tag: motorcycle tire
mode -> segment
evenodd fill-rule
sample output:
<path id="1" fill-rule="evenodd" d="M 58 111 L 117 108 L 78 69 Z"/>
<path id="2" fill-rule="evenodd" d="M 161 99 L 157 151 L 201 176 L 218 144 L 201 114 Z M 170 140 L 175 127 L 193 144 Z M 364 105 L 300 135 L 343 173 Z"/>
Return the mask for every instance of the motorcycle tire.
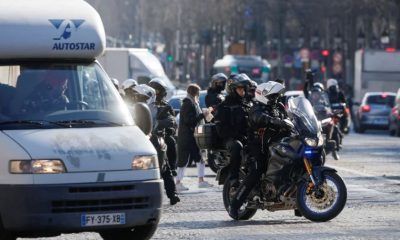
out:
<path id="1" fill-rule="evenodd" d="M 224 184 L 223 189 L 223 198 L 224 206 L 227 212 L 229 212 L 229 208 L 231 200 L 231 196 L 234 195 L 230 192 L 233 188 L 231 186 L 231 180 L 228 178 L 227 178 Z M 250 219 L 256 214 L 257 210 L 258 209 L 242 208 L 239 211 L 239 216 L 238 220 L 248 220 Z"/>
<path id="2" fill-rule="evenodd" d="M 341 177 L 334 172 L 327 171 L 322 173 L 324 178 L 324 184 L 322 184 L 318 192 L 316 191 L 308 192 L 309 181 L 303 181 L 298 185 L 297 194 L 297 207 L 304 217 L 312 221 L 317 222 L 323 222 L 328 221 L 336 217 L 343 209 L 346 203 L 347 199 L 347 189 L 345 184 Z"/>

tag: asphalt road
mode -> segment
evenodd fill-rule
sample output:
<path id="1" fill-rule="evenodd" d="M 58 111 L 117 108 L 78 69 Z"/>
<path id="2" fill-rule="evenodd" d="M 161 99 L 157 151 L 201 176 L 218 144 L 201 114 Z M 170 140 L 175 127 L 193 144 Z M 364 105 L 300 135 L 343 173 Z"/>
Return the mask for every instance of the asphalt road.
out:
<path id="1" fill-rule="evenodd" d="M 340 160 L 336 161 L 330 156 L 327 160 L 327 165 L 336 168 L 345 181 L 348 189 L 348 199 L 345 208 L 339 216 L 329 222 L 321 223 L 314 223 L 302 217 L 295 217 L 292 211 L 285 211 L 271 212 L 259 210 L 251 220 L 238 222 L 231 220 L 224 209 L 222 201 L 222 186 L 215 185 L 209 189 L 201 189 L 197 188 L 196 168 L 190 168 L 183 182 L 191 189 L 181 195 L 182 202 L 175 206 L 169 206 L 166 198 L 164 198 L 164 211 L 159 227 L 153 239 L 278 239 L 372 239 L 400 239 L 400 138 L 390 137 L 387 132 L 375 131 L 362 134 L 351 133 L 344 140 L 344 146 L 340 154 Z M 97 233 L 82 233 L 80 234 L 68 234 L 57 237 L 43 239 L 61 240 L 84 239 L 102 239 Z M 207 168 L 207 180 L 211 183 L 216 184 L 214 174 Z"/>

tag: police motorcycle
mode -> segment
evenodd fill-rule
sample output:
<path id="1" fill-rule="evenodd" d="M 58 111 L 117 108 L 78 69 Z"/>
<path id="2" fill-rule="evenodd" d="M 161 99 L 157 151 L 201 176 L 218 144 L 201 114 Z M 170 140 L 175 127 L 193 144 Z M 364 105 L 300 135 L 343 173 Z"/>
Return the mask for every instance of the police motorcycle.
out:
<path id="1" fill-rule="evenodd" d="M 247 220 L 252 218 L 258 209 L 271 211 L 288 210 L 295 210 L 296 216 L 303 216 L 311 221 L 322 222 L 335 218 L 344 208 L 347 198 L 347 189 L 341 177 L 337 174 L 335 169 L 323 166 L 323 139 L 320 125 L 309 101 L 303 97 L 289 99 L 288 113 L 293 121 L 285 120 L 287 125 L 291 125 L 293 129 L 289 137 L 285 137 L 279 142 L 270 144 L 268 150 L 270 156 L 267 169 L 256 186 L 249 195 L 245 203 L 239 211 L 239 220 Z M 235 195 L 237 190 L 227 176 L 226 168 L 220 170 L 217 178 L 219 182 L 224 181 L 223 192 L 223 200 L 225 208 L 229 211 L 230 202 Z M 245 160 L 240 173 L 240 180 L 242 182 L 247 173 Z M 246 159 L 250 157 L 246 154 Z"/>
<path id="2" fill-rule="evenodd" d="M 312 105 L 317 118 L 321 125 L 324 139 L 324 146 L 323 157 L 325 162 L 326 155 L 331 154 L 335 160 L 339 160 L 339 156 L 338 152 L 341 147 L 341 144 L 343 136 L 339 130 L 338 126 L 335 121 L 335 115 L 332 108 L 328 95 L 324 88 L 323 84 L 318 82 L 314 83 L 314 74 L 309 68 L 306 72 L 306 79 L 307 77 L 306 85 L 304 91 L 306 98 L 310 101 Z"/>

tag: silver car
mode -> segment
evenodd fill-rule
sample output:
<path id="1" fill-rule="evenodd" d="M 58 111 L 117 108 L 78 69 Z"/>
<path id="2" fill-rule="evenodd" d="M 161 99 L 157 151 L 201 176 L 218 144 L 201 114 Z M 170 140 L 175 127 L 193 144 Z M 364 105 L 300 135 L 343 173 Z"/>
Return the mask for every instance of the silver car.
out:
<path id="1" fill-rule="evenodd" d="M 359 133 L 363 133 L 368 129 L 388 129 L 389 125 L 389 117 L 392 109 L 394 105 L 395 101 L 396 94 L 391 92 L 369 92 L 364 95 L 361 104 L 354 104 L 359 106 L 358 110 L 355 113 L 355 131 Z"/>

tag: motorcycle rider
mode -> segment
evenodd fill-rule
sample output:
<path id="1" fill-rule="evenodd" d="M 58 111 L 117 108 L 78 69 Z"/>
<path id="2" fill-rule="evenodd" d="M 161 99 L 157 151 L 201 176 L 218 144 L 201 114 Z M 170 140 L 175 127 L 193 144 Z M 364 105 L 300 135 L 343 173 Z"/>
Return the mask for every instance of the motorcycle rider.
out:
<path id="1" fill-rule="evenodd" d="M 304 94 L 308 100 L 309 99 L 313 106 L 316 115 L 318 120 L 322 121 L 322 120 L 330 118 L 332 115 L 332 111 L 328 93 L 325 90 L 323 84 L 318 82 L 314 83 L 314 73 L 310 69 L 306 69 L 306 79 L 304 91 Z M 322 127 L 323 132 L 326 136 L 328 142 L 334 142 L 334 145 L 329 145 L 330 147 L 326 149 L 331 152 L 335 160 L 339 159 L 338 151 L 339 151 L 341 137 L 338 136 L 340 133 L 335 130 L 335 126 L 332 122 Z"/>
<path id="2" fill-rule="evenodd" d="M 222 92 L 225 88 L 227 77 L 224 73 L 218 73 L 214 75 L 211 78 L 210 86 L 207 91 L 207 95 L 205 97 L 205 103 L 207 108 L 211 107 L 216 108 L 217 104 L 218 106 L 224 99 L 224 95 L 223 97 Z"/>
<path id="3" fill-rule="evenodd" d="M 179 197 L 178 197 L 173 177 L 168 163 L 165 158 L 167 158 L 165 153 L 168 147 L 162 139 L 164 136 L 163 125 L 170 125 L 163 119 L 158 120 L 158 116 L 153 116 L 155 126 L 151 135 L 150 140 L 153 144 L 157 151 L 159 162 L 161 175 L 164 181 L 164 187 L 166 191 L 167 196 L 170 200 L 170 204 L 174 205 L 180 201 Z M 152 96 L 156 96 L 156 91 L 150 87 L 141 85 L 137 85 L 135 86 L 131 86 L 128 91 L 124 91 L 126 97 L 130 99 L 130 102 L 127 104 L 134 104 L 139 102 L 146 103 L 151 106 L 155 106 L 153 102 L 151 102 Z M 159 109 L 155 107 L 155 112 L 151 111 L 157 115 Z M 135 118 L 141 116 L 134 116 Z"/>
<path id="4" fill-rule="evenodd" d="M 241 161 L 241 152 L 246 143 L 248 120 L 248 114 L 250 107 L 245 100 L 246 88 L 247 82 L 251 79 L 245 74 L 239 74 L 235 75 L 231 75 L 227 82 L 226 89 L 227 95 L 224 101 L 219 105 L 218 105 L 215 117 L 215 121 L 218 134 L 223 140 L 227 147 L 228 151 L 230 154 L 230 179 L 234 185 L 238 185 L 238 180 Z"/>
<path id="5" fill-rule="evenodd" d="M 331 104 L 346 104 L 346 99 L 343 92 L 341 91 L 337 80 L 335 79 L 328 79 L 327 82 L 327 86 L 328 90 L 327 90 L 329 98 Z M 343 131 L 348 124 L 348 115 L 344 108 L 343 110 L 343 114 L 341 118 L 340 119 L 340 125 Z"/>
<path id="6" fill-rule="evenodd" d="M 169 166 L 174 177 L 177 175 L 176 170 L 177 153 L 176 150 L 176 142 L 174 137 L 177 128 L 177 124 L 175 119 L 175 115 L 174 111 L 172 107 L 165 99 L 167 95 L 167 86 L 163 80 L 159 78 L 154 78 L 147 84 L 151 87 L 156 90 L 156 98 L 154 104 L 158 109 L 156 117 L 156 120 L 161 128 L 165 130 L 165 134 L 164 138 L 167 145 L 167 155 Z"/>
<path id="7" fill-rule="evenodd" d="M 246 89 L 246 93 L 245 98 L 246 102 L 250 105 L 253 105 L 253 103 L 255 100 L 255 92 L 258 85 L 254 80 L 249 80 L 247 83 Z"/>
<path id="8" fill-rule="evenodd" d="M 268 155 L 268 147 L 269 143 L 274 142 L 285 136 L 282 132 L 282 130 L 290 130 L 290 125 L 285 123 L 286 116 L 278 109 L 279 99 L 284 91 L 284 86 L 278 82 L 270 81 L 269 82 L 258 85 L 255 96 L 256 102 L 250 110 L 249 117 L 249 127 L 248 146 L 252 160 L 250 163 L 250 171 L 238 188 L 229 208 L 229 214 L 234 220 L 239 220 L 239 210 L 242 205 L 253 188 L 260 179 L 261 175 L 266 171 L 269 156 Z"/>
<path id="9" fill-rule="evenodd" d="M 128 105 L 128 106 L 132 105 L 137 102 L 135 99 L 135 95 L 136 95 L 134 91 L 134 87 L 138 85 L 137 81 L 134 79 L 128 79 L 123 82 L 121 87 L 124 93 L 124 94 L 123 98 Z"/>

